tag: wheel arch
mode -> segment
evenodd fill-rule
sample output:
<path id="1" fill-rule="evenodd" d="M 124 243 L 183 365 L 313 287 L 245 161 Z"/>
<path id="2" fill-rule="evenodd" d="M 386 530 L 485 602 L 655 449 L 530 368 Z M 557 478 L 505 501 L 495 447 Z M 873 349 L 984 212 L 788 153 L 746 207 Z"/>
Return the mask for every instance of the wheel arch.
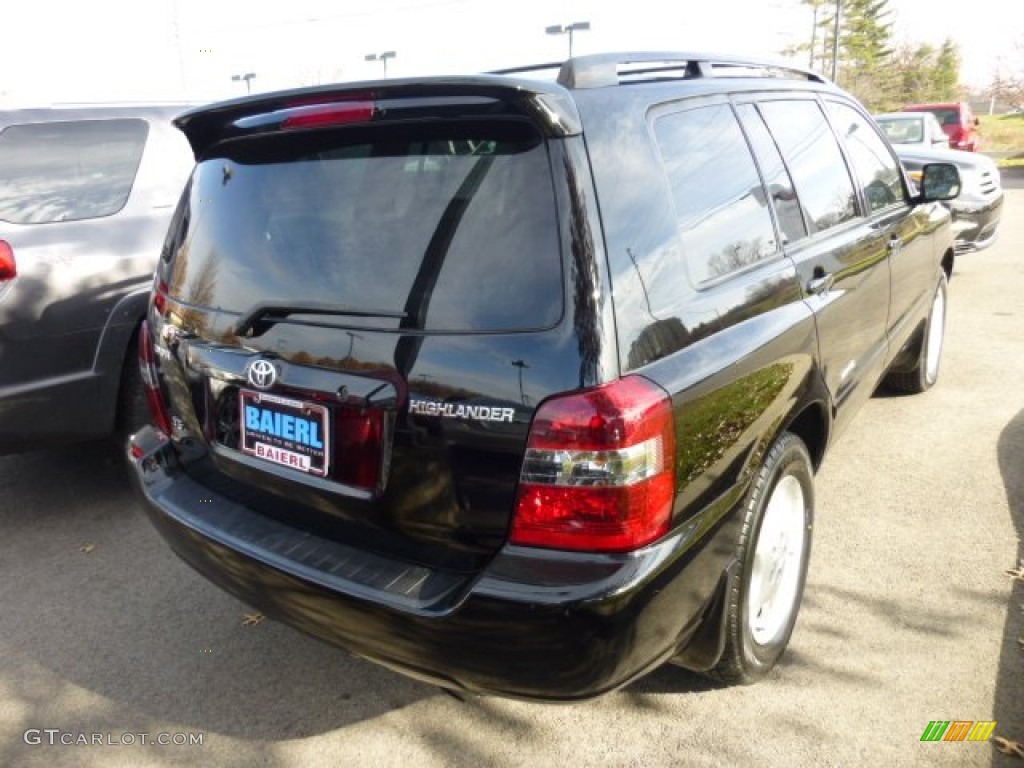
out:
<path id="1" fill-rule="evenodd" d="M 139 287 L 121 298 L 110 314 L 97 348 L 92 369 L 101 383 L 100 402 L 98 406 L 111 415 L 106 432 L 113 432 L 119 420 L 118 408 L 121 398 L 125 366 L 132 364 L 135 358 L 135 351 L 131 343 L 148 307 L 150 288 L 148 284 Z"/>
<path id="2" fill-rule="evenodd" d="M 811 457 L 814 469 L 818 470 L 824 458 L 829 439 L 831 421 L 826 406 L 818 399 L 805 405 L 784 427 L 776 437 L 785 432 L 789 432 L 799 437 L 806 447 Z"/>
<path id="3" fill-rule="evenodd" d="M 947 277 L 947 281 L 951 280 L 953 271 L 955 255 L 954 250 L 951 246 L 944 254 L 940 262 L 941 266 Z"/>

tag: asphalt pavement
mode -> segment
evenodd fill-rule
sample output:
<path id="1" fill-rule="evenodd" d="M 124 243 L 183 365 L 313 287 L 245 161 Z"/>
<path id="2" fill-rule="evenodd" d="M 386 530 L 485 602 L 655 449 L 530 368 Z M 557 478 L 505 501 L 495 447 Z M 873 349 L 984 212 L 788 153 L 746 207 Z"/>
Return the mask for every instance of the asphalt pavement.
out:
<path id="1" fill-rule="evenodd" d="M 924 396 L 875 396 L 832 450 L 818 477 L 818 509 L 806 599 L 789 651 L 770 678 L 752 687 L 724 688 L 669 666 L 616 694 L 573 705 L 546 705 L 491 699 L 460 701 L 269 621 L 246 623 L 249 608 L 210 585 L 174 557 L 136 507 L 118 449 L 100 443 L 0 459 L 0 765 L 33 766 L 414 766 L 481 765 L 914 766 L 1023 764 L 999 755 L 993 743 L 919 741 L 930 720 L 998 721 L 993 735 L 1024 740 L 1023 584 L 1005 574 L 1019 563 L 1024 508 L 1024 179 L 1010 177 L 1000 239 L 990 250 L 960 258 L 952 279 L 945 355 L 938 385 Z"/>

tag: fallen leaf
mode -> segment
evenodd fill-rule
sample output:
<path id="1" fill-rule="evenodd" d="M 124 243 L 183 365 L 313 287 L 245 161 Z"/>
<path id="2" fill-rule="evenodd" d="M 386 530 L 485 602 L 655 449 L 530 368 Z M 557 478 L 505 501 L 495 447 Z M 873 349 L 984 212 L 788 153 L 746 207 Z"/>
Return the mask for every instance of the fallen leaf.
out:
<path id="1" fill-rule="evenodd" d="M 252 614 L 243 614 L 242 626 L 255 626 L 263 622 L 266 617 L 260 613 L 254 613 Z"/>
<path id="2" fill-rule="evenodd" d="M 88 554 L 92 553 L 95 549 L 95 544 L 87 543 L 80 546 L 79 551 L 83 553 Z"/>
<path id="3" fill-rule="evenodd" d="M 994 741 L 1001 753 L 1019 758 L 1024 759 L 1024 746 L 1019 742 L 1000 737 L 995 737 Z"/>

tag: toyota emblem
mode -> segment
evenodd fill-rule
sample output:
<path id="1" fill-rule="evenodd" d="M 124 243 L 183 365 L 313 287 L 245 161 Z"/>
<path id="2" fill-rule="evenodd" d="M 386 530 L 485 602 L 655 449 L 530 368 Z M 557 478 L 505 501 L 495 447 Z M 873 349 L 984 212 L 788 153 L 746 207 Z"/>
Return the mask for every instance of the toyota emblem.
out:
<path id="1" fill-rule="evenodd" d="M 275 365 L 267 359 L 259 359 L 250 363 L 247 369 L 247 378 L 249 383 L 253 386 L 259 389 L 264 390 L 271 388 L 274 384 L 277 377 L 277 371 Z"/>

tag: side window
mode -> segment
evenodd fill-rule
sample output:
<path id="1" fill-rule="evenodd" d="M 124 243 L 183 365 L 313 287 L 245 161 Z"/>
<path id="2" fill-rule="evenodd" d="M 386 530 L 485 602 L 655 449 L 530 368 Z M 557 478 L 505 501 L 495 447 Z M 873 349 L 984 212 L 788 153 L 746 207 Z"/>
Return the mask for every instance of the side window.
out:
<path id="1" fill-rule="evenodd" d="M 800 206 L 792 181 L 776 145 L 754 105 L 746 104 L 738 107 L 737 111 L 754 151 L 777 215 L 779 227 L 784 243 L 791 243 L 804 237 L 807 233 Z"/>
<path id="2" fill-rule="evenodd" d="M 828 101 L 828 109 L 838 132 L 847 149 L 869 209 L 873 212 L 905 201 L 905 197 L 898 163 L 885 143 L 867 120 L 855 110 L 844 104 Z"/>
<path id="3" fill-rule="evenodd" d="M 653 128 L 671 187 L 688 272 L 694 284 L 699 284 L 773 256 L 778 249 L 768 203 L 750 151 L 730 105 L 715 105 L 658 117 Z"/>
<path id="4" fill-rule="evenodd" d="M 128 199 L 142 155 L 148 131 L 148 123 L 139 119 L 112 119 L 56 122 L 12 125 L 0 132 L 0 219 L 11 223 L 26 224 L 79 220 L 109 216 L 120 210 Z"/>
<path id="5" fill-rule="evenodd" d="M 803 100 L 762 102 L 760 108 L 793 177 L 794 184 L 812 233 L 823 231 L 853 219 L 857 216 L 856 193 L 840 149 L 817 103 Z"/>

